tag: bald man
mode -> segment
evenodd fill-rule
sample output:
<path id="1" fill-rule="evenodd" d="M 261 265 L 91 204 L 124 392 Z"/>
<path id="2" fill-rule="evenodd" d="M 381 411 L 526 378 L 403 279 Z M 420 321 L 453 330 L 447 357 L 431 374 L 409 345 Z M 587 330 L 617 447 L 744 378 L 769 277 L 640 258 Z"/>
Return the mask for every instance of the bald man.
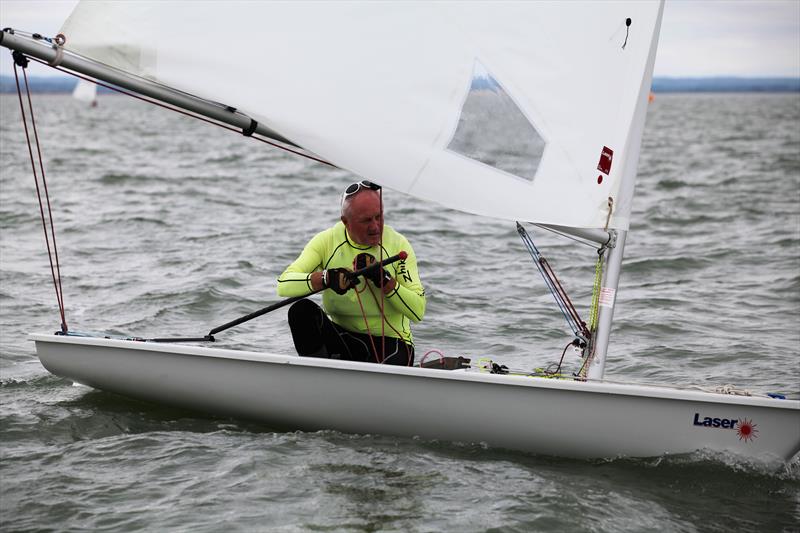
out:
<path id="1" fill-rule="evenodd" d="M 342 196 L 340 222 L 314 236 L 300 255 L 278 278 L 278 295 L 285 297 L 300 296 L 323 289 L 321 308 L 309 299 L 299 300 L 290 307 L 288 317 L 294 343 L 299 355 L 398 365 L 413 365 L 414 351 L 410 323 L 423 319 L 426 303 L 424 291 L 418 275 L 416 257 L 407 239 L 383 223 L 382 189 L 377 184 L 364 180 L 347 187 Z M 397 254 L 406 251 L 406 258 L 377 270 L 367 279 L 354 280 L 350 275 L 352 271 Z"/>

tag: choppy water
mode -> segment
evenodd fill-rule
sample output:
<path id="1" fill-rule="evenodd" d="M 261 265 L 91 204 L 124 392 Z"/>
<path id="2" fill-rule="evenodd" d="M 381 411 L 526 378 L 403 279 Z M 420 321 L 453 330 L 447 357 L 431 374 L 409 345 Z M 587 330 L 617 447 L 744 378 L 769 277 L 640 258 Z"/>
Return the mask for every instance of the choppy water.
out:
<path id="1" fill-rule="evenodd" d="M 797 531 L 800 518 L 800 463 L 767 465 L 707 454 L 637 460 L 577 461 L 487 449 L 481 446 L 330 432 L 296 433 L 146 404 L 77 386 L 47 373 L 38 362 L 27 332 L 56 330 L 59 324 L 16 98 L 3 95 L 0 140 L 0 520 L 1 530 L 357 531 Z M 275 279 L 311 235 L 337 219 L 338 195 L 352 177 L 200 123 L 121 97 L 101 97 L 99 108 L 90 109 L 66 96 L 39 96 L 35 101 L 56 219 L 69 327 L 142 336 L 195 335 L 276 300 Z M 732 384 L 764 392 L 800 393 L 800 95 L 703 95 L 659 95 L 650 107 L 606 376 L 613 379 L 701 386 Z M 414 329 L 419 354 L 436 347 L 450 355 L 488 356 L 517 368 L 540 366 L 557 359 L 569 336 L 511 223 L 471 217 L 387 191 L 387 222 L 409 237 L 417 253 L 429 301 L 426 320 Z M 585 315 L 590 299 L 594 251 L 540 232 L 534 236 Z M 287 352 L 292 350 L 283 309 L 220 335 L 221 346 Z"/>

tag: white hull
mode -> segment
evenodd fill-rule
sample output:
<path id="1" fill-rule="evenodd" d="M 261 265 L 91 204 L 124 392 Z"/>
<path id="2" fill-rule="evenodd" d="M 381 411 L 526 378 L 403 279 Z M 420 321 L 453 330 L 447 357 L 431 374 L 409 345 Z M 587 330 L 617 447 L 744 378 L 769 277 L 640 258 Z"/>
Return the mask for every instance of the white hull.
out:
<path id="1" fill-rule="evenodd" d="M 583 382 L 482 373 L 476 371 L 409 368 L 181 345 L 54 335 L 32 335 L 41 362 L 51 373 L 99 389 L 149 401 L 303 430 L 333 429 L 345 432 L 382 434 L 463 442 L 482 442 L 494 447 L 561 456 L 588 458 L 626 456 L 647 457 L 706 449 L 769 460 L 788 460 L 800 450 L 800 401 L 738 396 L 649 386 Z M 697 425 L 705 419 L 751 421 L 755 430 L 749 438 L 743 438 L 738 429 Z"/>

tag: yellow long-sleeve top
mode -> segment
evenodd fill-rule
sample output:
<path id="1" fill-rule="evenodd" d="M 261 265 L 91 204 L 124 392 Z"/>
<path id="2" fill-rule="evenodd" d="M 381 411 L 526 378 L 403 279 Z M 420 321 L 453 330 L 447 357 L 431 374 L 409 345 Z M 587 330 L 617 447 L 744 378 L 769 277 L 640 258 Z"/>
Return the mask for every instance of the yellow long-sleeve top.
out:
<path id="1" fill-rule="evenodd" d="M 384 335 L 403 339 L 408 344 L 414 344 L 409 322 L 419 322 L 423 317 L 426 305 L 424 290 L 418 275 L 416 258 L 411 246 L 406 238 L 385 224 L 382 239 L 383 251 L 377 246 L 364 246 L 356 244 L 349 236 L 343 223 L 339 221 L 335 226 L 319 233 L 311 239 L 300 255 L 278 278 L 278 295 L 282 297 L 302 296 L 312 291 L 310 277 L 312 272 L 341 267 L 354 270 L 354 259 L 360 253 L 370 253 L 376 260 L 385 259 L 404 251 L 408 254 L 405 260 L 398 261 L 384 268 L 397 282 L 394 289 L 383 297 L 385 323 L 383 330 Z M 348 330 L 378 336 L 382 334 L 380 289 L 362 278 L 356 288 L 340 296 L 331 290 L 323 291 L 322 300 L 323 308 L 333 322 Z M 363 311 L 358 300 L 359 295 Z"/>

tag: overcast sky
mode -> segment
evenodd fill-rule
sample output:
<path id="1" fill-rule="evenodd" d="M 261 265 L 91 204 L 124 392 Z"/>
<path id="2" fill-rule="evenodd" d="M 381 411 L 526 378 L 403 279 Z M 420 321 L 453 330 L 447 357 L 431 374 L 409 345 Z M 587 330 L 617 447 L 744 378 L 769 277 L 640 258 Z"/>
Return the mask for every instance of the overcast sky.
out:
<path id="1" fill-rule="evenodd" d="M 655 70 L 655 76 L 783 76 L 800 77 L 800 0 L 666 0 Z M 10 27 L 51 36 L 55 35 L 77 0 L 1 0 L 0 5 L 0 27 Z M 9 51 L 4 48 L 0 50 L 0 74 L 13 74 Z M 36 74 L 46 74 L 52 71 L 37 64 Z"/>

